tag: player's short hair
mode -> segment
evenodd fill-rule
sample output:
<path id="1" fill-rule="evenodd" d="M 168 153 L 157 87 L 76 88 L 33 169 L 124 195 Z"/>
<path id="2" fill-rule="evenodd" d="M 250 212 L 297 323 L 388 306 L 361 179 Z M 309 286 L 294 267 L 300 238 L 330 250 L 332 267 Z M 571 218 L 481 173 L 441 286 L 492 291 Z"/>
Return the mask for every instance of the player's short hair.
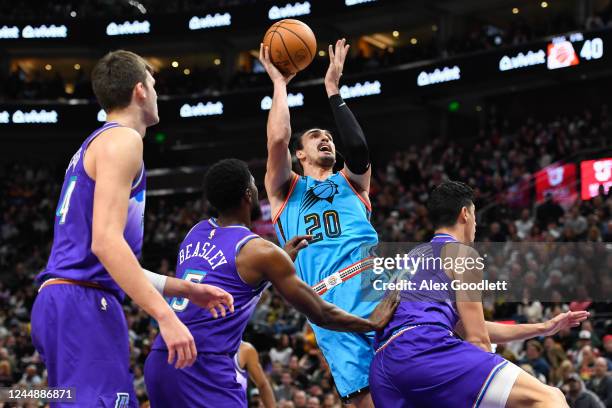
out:
<path id="1" fill-rule="evenodd" d="M 291 152 L 293 155 L 297 151 L 303 149 L 303 137 L 311 133 L 318 132 L 326 133 L 331 136 L 330 131 L 324 129 L 318 128 L 313 128 L 300 132 L 294 133 L 291 138 L 289 146 Z"/>
<path id="2" fill-rule="evenodd" d="M 451 227 L 455 224 L 462 208 L 468 207 L 473 203 L 474 193 L 471 187 L 464 183 L 455 181 L 445 181 L 439 185 L 432 191 L 428 200 L 427 205 L 430 220 L 435 228 L 444 227 Z"/>
<path id="3" fill-rule="evenodd" d="M 108 53 L 98 61 L 92 71 L 91 78 L 94 93 L 101 107 L 108 112 L 126 107 L 130 104 L 134 88 L 139 82 L 145 83 L 147 76 L 147 72 L 152 74 L 154 70 L 151 65 L 138 55 L 132 52 L 123 50 L 117 50 Z"/>
<path id="4" fill-rule="evenodd" d="M 211 166 L 205 175 L 204 186 L 205 195 L 212 206 L 220 212 L 234 209 L 239 207 L 240 203 L 251 183 L 251 174 L 247 165 L 244 161 L 236 159 L 226 159 L 218 162 Z"/>

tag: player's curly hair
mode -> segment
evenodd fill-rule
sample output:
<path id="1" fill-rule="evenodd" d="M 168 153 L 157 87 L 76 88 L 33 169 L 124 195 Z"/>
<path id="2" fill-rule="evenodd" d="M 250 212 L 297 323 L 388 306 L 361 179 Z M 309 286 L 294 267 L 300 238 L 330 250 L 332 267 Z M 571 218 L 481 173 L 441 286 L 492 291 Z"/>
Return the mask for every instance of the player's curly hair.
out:
<path id="1" fill-rule="evenodd" d="M 435 187 L 428 200 L 427 205 L 430 220 L 435 228 L 444 227 L 451 227 L 455 224 L 460 212 L 463 207 L 468 207 L 473 203 L 474 193 L 471 187 L 464 183 L 455 181 L 446 181 Z"/>
<path id="2" fill-rule="evenodd" d="M 204 184 L 204 189 L 205 195 L 209 202 L 217 211 L 222 212 L 237 208 L 251 183 L 251 174 L 247 165 L 244 161 L 236 159 L 226 159 L 218 162 L 211 166 L 205 175 Z"/>

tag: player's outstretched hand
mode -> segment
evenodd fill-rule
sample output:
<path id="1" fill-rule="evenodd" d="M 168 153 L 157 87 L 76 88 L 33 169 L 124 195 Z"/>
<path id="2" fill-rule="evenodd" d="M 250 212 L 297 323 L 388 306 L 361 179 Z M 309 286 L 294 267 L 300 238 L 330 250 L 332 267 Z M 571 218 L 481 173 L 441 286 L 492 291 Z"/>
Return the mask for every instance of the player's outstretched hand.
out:
<path id="1" fill-rule="evenodd" d="M 188 329 L 178 318 L 172 311 L 158 321 L 161 335 L 168 349 L 168 363 L 171 364 L 175 363 L 175 367 L 178 369 L 193 365 L 197 356 L 197 352 L 193 336 Z"/>
<path id="2" fill-rule="evenodd" d="M 289 255 L 294 262 L 300 250 L 308 246 L 310 241 L 313 239 L 312 235 L 300 235 L 294 237 L 285 244 L 284 248 L 285 252 Z"/>
<path id="3" fill-rule="evenodd" d="M 328 50 L 330 62 L 325 78 L 325 85 L 328 93 L 337 94 L 339 91 L 339 82 L 342 75 L 345 61 L 350 45 L 346 44 L 346 39 L 341 39 L 336 42 L 335 47 L 329 44 L 329 50 Z"/>
<path id="4" fill-rule="evenodd" d="M 400 291 L 392 291 L 387 294 L 383 300 L 379 303 L 370 316 L 368 320 L 373 324 L 374 330 L 379 331 L 385 328 L 392 317 L 400 301 Z"/>
<path id="5" fill-rule="evenodd" d="M 585 320 L 589 317 L 590 313 L 586 311 L 568 311 L 568 312 L 559 314 L 555 317 L 543 323 L 543 336 L 551 336 L 562 330 L 566 328 L 570 328 L 579 326 L 581 322 Z"/>
<path id="6" fill-rule="evenodd" d="M 269 47 L 261 43 L 260 45 L 259 60 L 264 67 L 266 71 L 271 79 L 273 83 L 280 82 L 286 85 L 291 81 L 296 74 L 291 74 L 285 75 L 279 71 L 277 67 L 273 64 L 270 58 L 269 51 Z"/>
<path id="7" fill-rule="evenodd" d="M 224 290 L 215 286 L 204 284 L 199 284 L 193 283 L 190 289 L 189 300 L 200 307 L 209 310 L 212 315 L 215 319 L 219 317 L 219 313 L 222 317 L 226 317 L 226 310 L 229 310 L 230 314 L 234 312 L 234 300 L 232 295 Z"/>

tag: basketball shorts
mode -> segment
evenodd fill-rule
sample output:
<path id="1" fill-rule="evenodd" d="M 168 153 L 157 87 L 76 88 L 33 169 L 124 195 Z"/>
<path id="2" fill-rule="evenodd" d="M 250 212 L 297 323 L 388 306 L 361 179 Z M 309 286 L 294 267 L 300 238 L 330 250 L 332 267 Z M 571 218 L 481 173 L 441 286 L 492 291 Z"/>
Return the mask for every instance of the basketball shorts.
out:
<path id="1" fill-rule="evenodd" d="M 503 408 L 514 383 L 521 370 L 498 355 L 486 352 L 475 346 L 458 338 L 449 330 L 439 326 L 423 325 L 408 329 L 379 348 L 376 353 L 370 369 L 370 389 L 375 406 L 389 408 Z"/>
<path id="2" fill-rule="evenodd" d="M 123 309 L 117 298 L 104 290 L 68 284 L 57 284 L 44 287 L 37 296 L 33 306 L 31 319 L 33 343 L 47 367 L 49 387 L 74 388 L 76 400 L 69 403 L 52 403 L 51 407 L 88 407 L 117 408 L 138 407 L 130 366 L 128 331 Z"/>
<path id="3" fill-rule="evenodd" d="M 146 386 L 152 408 L 179 408 L 190 407 L 213 408 L 247 408 L 246 393 L 236 379 L 236 372 L 233 357 L 228 354 L 216 354 L 200 353 L 192 366 L 178 370 L 167 362 L 168 354 L 167 350 L 152 350 L 146 360 L 144 373 Z"/>

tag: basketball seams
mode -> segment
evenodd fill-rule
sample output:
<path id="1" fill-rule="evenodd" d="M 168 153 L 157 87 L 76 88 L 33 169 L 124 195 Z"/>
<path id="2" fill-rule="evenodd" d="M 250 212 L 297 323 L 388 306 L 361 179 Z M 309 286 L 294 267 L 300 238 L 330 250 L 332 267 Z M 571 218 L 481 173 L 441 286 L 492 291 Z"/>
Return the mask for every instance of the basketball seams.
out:
<path id="1" fill-rule="evenodd" d="M 276 32 L 281 40 L 281 41 L 286 52 L 288 58 L 291 63 L 295 68 L 298 71 L 300 71 L 299 67 L 297 66 L 293 60 L 291 55 L 286 45 L 282 35 L 280 34 L 278 34 L 276 29 L 275 32 L 275 34 Z"/>
<path id="2" fill-rule="evenodd" d="M 278 28 L 282 28 L 286 30 L 294 35 L 302 42 L 309 53 L 311 61 L 312 61 L 314 57 L 313 54 L 309 48 L 307 43 L 294 31 L 283 26 L 284 25 L 279 25 Z M 316 48 L 316 41 L 315 43 L 315 50 Z"/>

